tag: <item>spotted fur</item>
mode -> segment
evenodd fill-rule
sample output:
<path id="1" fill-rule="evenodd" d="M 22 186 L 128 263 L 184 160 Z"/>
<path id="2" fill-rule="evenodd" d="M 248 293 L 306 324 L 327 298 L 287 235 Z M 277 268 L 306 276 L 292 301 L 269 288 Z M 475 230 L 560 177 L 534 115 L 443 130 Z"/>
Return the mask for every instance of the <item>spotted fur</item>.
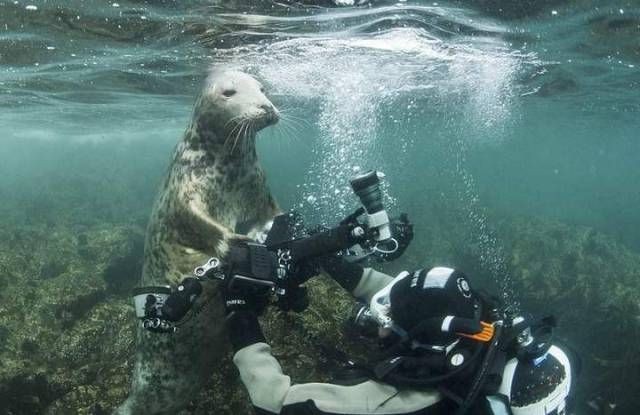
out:
<path id="1" fill-rule="evenodd" d="M 231 240 L 240 232 L 252 235 L 263 228 L 278 212 L 278 208 L 267 187 L 264 173 L 259 164 L 254 142 L 257 131 L 276 122 L 279 117 L 278 111 L 264 94 L 261 84 L 249 75 L 233 71 L 218 71 L 210 75 L 195 105 L 191 122 L 183 138 L 176 146 L 171 165 L 153 209 L 147 232 L 142 280 L 142 286 L 176 284 L 211 256 L 223 256 Z M 185 407 L 226 351 L 226 340 L 223 328 L 223 305 L 216 284 L 209 284 L 196 307 L 202 307 L 202 311 L 172 335 L 153 334 L 139 328 L 137 349 L 130 397 L 116 410 L 116 414 L 173 414 Z"/>

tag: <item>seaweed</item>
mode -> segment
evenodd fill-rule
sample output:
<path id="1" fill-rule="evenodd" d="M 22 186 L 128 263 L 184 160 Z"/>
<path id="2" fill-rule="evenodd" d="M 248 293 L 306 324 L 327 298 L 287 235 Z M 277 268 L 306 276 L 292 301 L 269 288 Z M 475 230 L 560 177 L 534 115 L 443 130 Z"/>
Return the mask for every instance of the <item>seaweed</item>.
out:
<path id="1" fill-rule="evenodd" d="M 113 258 L 103 273 L 103 277 L 106 281 L 108 290 L 115 293 L 129 292 L 136 285 L 137 281 L 135 277 L 141 275 L 143 262 L 142 261 L 144 245 L 144 239 L 141 233 L 130 233 L 128 242 L 131 248 L 122 256 Z"/>
<path id="2" fill-rule="evenodd" d="M 1 325 L 0 326 L 0 354 L 4 351 L 8 341 L 9 337 L 9 331 L 5 326 Z M 0 367 L 2 365 L 1 361 L 0 363 Z"/>
<path id="3" fill-rule="evenodd" d="M 30 414 L 37 415 L 43 413 L 51 402 L 52 402 L 62 394 L 62 390 L 55 385 L 52 385 L 45 375 L 39 373 L 35 374 L 21 374 L 12 378 L 6 382 L 0 383 L 0 414 L 4 415 L 17 414 Z"/>
<path id="4" fill-rule="evenodd" d="M 143 230 L 137 226 L 94 224 L 77 228 L 60 225 L 50 228 L 19 226 L 0 229 L 0 282 L 3 286 L 2 295 L 13 300 L 0 302 L 0 406 L 16 413 L 107 413 L 126 397 L 129 387 L 135 347 L 135 321 L 128 291 L 139 279 L 143 247 Z M 609 237 L 592 229 L 529 218 L 505 218 L 497 230 L 504 243 L 504 258 L 523 309 L 535 313 L 555 313 L 560 321 L 558 336 L 576 348 L 583 357 L 585 370 L 579 389 L 581 398 L 603 392 L 610 396 L 631 397 L 640 395 L 640 382 L 634 374 L 640 361 L 640 355 L 635 345 L 640 338 L 638 293 L 640 289 L 640 257 Z M 328 381 L 339 371 L 346 356 L 353 360 L 366 361 L 376 344 L 353 335 L 347 328 L 355 301 L 330 279 L 315 278 L 308 282 L 311 305 L 303 313 L 284 313 L 271 306 L 261 320 L 265 334 L 283 368 L 296 382 Z M 469 274 L 474 287 L 485 288 L 494 278 L 479 260 L 480 247 L 455 239 L 464 235 L 464 230 L 433 223 L 427 227 L 420 225 L 415 242 L 402 259 L 385 267 L 391 273 L 407 268 L 440 265 L 456 266 Z M 203 391 L 195 391 L 191 411 L 195 413 L 249 413 L 251 409 L 248 398 L 229 356 L 219 363 Z M 55 264 L 59 271 L 49 278 L 42 278 L 43 264 Z M 624 398 L 618 398 L 619 405 L 631 404 Z"/>

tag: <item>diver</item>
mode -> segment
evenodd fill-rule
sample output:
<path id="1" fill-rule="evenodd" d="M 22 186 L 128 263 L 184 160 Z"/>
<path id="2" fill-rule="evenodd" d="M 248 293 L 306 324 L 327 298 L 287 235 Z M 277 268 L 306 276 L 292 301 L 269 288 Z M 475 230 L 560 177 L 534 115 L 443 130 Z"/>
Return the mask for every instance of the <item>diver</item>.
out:
<path id="1" fill-rule="evenodd" d="M 499 307 L 495 300 L 473 289 L 462 272 L 444 266 L 401 273 L 395 278 L 334 255 L 325 257 L 320 262 L 322 270 L 366 305 L 356 316 L 356 324 L 378 335 L 380 347 L 373 361 L 352 367 L 355 376 L 346 382 L 294 384 L 283 372 L 263 334 L 257 318 L 265 302 L 242 290 L 224 290 L 229 337 L 234 351 L 233 360 L 248 391 L 256 413 L 260 415 L 275 414 L 416 414 L 560 415 L 569 413 L 574 375 L 566 352 L 551 343 L 552 319 L 533 320 L 511 315 Z"/>
<path id="2" fill-rule="evenodd" d="M 503 306 L 497 300 L 472 288 L 467 277 L 461 272 L 444 266 L 401 273 L 395 278 L 360 264 L 373 258 L 390 261 L 402 255 L 413 237 L 413 227 L 405 215 L 391 222 L 383 205 L 378 172 L 368 171 L 352 179 L 351 186 L 363 205 L 333 228 L 307 231 L 297 214 L 279 214 L 262 242 L 238 241 L 222 259 L 213 257 L 193 271 L 195 278 L 186 278 L 173 292 L 167 287 L 143 287 L 133 295 L 137 314 L 144 328 L 157 333 L 174 333 L 197 309 L 192 309 L 206 279 L 220 279 L 224 298 L 227 330 L 234 352 L 233 360 L 258 414 L 302 415 L 307 414 L 398 414 L 561 415 L 569 412 L 575 376 L 566 352 L 552 342 L 553 318 L 527 319 Z M 321 272 L 328 275 L 364 304 L 354 318 L 354 326 L 378 338 L 379 350 L 371 350 L 369 361 L 357 364 L 346 362 L 345 372 L 351 375 L 333 383 L 293 384 L 271 353 L 257 318 L 274 293 L 281 310 L 300 312 L 309 304 L 303 283 Z"/>

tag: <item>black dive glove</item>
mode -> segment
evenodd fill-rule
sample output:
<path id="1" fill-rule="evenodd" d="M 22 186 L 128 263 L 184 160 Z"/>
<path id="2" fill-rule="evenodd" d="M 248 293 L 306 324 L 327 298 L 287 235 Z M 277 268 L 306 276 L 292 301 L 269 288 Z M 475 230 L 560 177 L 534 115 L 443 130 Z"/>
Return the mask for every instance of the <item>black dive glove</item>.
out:
<path id="1" fill-rule="evenodd" d="M 237 311 L 246 311 L 251 312 L 257 315 L 261 315 L 269 303 L 269 298 L 270 292 L 269 288 L 252 285 L 248 283 L 240 284 L 236 284 L 232 287 L 223 283 L 222 291 L 225 303 L 225 309 L 227 316 Z"/>
<path id="2" fill-rule="evenodd" d="M 227 286 L 223 284 L 222 293 L 225 301 L 226 321 L 226 326 L 230 342 L 235 352 L 243 348 L 253 344 L 266 341 L 256 315 L 260 315 L 268 303 L 268 297 L 262 293 L 257 293 L 245 290 L 235 288 L 231 289 Z"/>
<path id="3" fill-rule="evenodd" d="M 413 224 L 410 222 L 406 213 L 401 213 L 400 217 L 391 220 L 390 225 L 392 237 L 398 242 L 398 247 L 396 251 L 392 253 L 377 253 L 376 257 L 383 261 L 392 261 L 400 257 L 405 251 L 414 237 Z"/>
<path id="4" fill-rule="evenodd" d="M 294 283 L 289 285 L 284 296 L 280 296 L 277 303 L 278 307 L 285 312 L 292 311 L 298 313 L 304 311 L 308 307 L 309 303 L 307 288 Z"/>
<path id="5" fill-rule="evenodd" d="M 260 316 L 269 304 L 270 300 L 271 288 L 257 285 L 247 282 L 235 282 L 232 288 L 227 284 L 223 286 L 223 292 L 225 303 L 226 314 L 229 315 L 236 311 L 248 311 Z M 284 311 L 302 312 L 308 307 L 309 301 L 306 287 L 301 286 L 298 278 L 290 278 L 287 282 L 284 295 L 279 296 L 277 306 Z"/>

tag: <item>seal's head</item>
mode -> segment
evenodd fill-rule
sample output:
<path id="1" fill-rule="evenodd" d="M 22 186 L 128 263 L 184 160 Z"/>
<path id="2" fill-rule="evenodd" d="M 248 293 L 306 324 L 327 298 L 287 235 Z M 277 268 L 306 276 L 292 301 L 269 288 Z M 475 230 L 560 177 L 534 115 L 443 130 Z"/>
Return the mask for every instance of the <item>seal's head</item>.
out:
<path id="1" fill-rule="evenodd" d="M 254 133 L 277 122 L 279 118 L 279 112 L 266 96 L 262 84 L 250 75 L 238 71 L 226 70 L 214 70 L 208 77 L 199 101 L 197 111 L 201 122 L 205 122 L 207 128 L 217 132 L 220 137 L 238 134 Z"/>

